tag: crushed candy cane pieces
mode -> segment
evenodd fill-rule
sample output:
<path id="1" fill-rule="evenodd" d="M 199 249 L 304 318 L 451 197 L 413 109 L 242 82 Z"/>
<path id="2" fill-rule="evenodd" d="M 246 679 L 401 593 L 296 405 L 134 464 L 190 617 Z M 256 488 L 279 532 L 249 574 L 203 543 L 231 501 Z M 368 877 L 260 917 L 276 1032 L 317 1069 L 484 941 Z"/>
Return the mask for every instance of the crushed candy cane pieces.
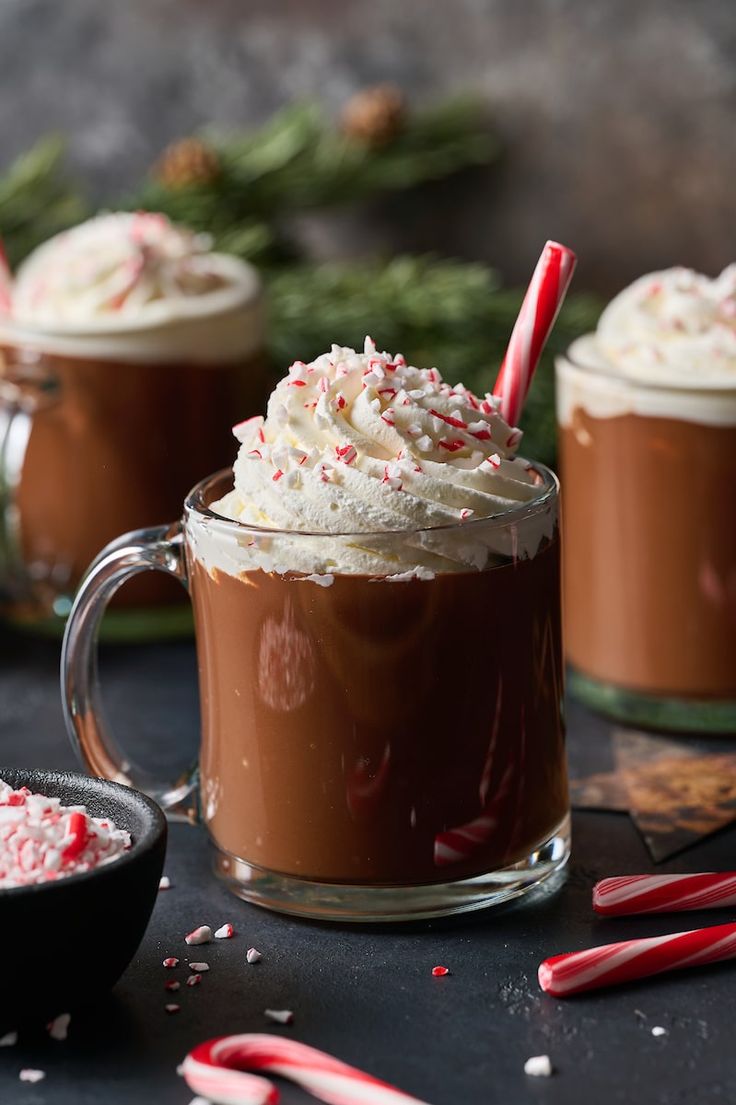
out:
<path id="1" fill-rule="evenodd" d="M 18 1041 L 18 1031 L 11 1031 L 0 1037 L 0 1047 L 6 1047 L 15 1046 Z"/>
<path id="2" fill-rule="evenodd" d="M 190 970 L 194 972 L 203 973 L 209 971 L 209 965 L 205 962 L 190 962 L 189 965 Z"/>
<path id="3" fill-rule="evenodd" d="M 199 945 L 209 943 L 212 939 L 212 933 L 211 928 L 207 925 L 203 925 L 196 928 L 185 937 L 185 942 L 189 945 Z"/>
<path id="4" fill-rule="evenodd" d="M 165 1010 L 167 1014 L 175 1014 L 179 1012 L 181 1008 L 179 1004 L 173 1003 L 169 1003 L 165 1005 Z"/>
<path id="5" fill-rule="evenodd" d="M 160 878 L 158 890 L 160 891 L 170 890 L 172 884 L 171 883 L 169 877 L 164 875 Z"/>
<path id="6" fill-rule="evenodd" d="M 215 931 L 214 936 L 217 939 L 230 939 L 234 934 L 234 929 L 232 923 L 226 923 Z"/>
<path id="7" fill-rule="evenodd" d="M 34 794 L 26 786 L 15 790 L 0 778 L 0 889 L 43 883 L 90 870 L 119 858 L 131 845 L 130 833 L 117 827 L 108 819 L 91 817 L 83 806 L 63 806 L 60 798 Z"/>
<path id="8" fill-rule="evenodd" d="M 69 1026 L 71 1019 L 70 1013 L 64 1013 L 59 1015 L 48 1024 L 47 1029 L 50 1037 L 55 1040 L 59 1041 L 63 1041 L 67 1039 Z"/>
<path id="9" fill-rule="evenodd" d="M 193 974 L 187 978 L 186 983 L 187 987 L 192 987 L 200 984 L 202 980 L 202 973 Z"/>
<path id="10" fill-rule="evenodd" d="M 662 1026 L 653 1026 L 651 1030 L 652 1036 L 657 1037 L 661 1037 L 667 1035 L 667 1029 Z"/>
<path id="11" fill-rule="evenodd" d="M 431 972 L 434 977 L 442 977 L 450 974 L 449 968 L 439 965 L 432 968 L 432 972 Z"/>
<path id="12" fill-rule="evenodd" d="M 164 988 L 168 991 L 175 992 L 179 990 L 181 985 L 179 981 L 170 980 L 172 981 L 168 981 L 164 984 Z"/>
<path id="13" fill-rule="evenodd" d="M 46 1078 L 46 1072 L 42 1070 L 29 1068 L 23 1068 L 19 1073 L 19 1081 L 35 1084 Z"/>
<path id="14" fill-rule="evenodd" d="M 247 963 L 252 965 L 258 962 L 263 958 L 261 953 L 254 947 L 252 947 L 247 950 L 246 957 Z"/>
<path id="15" fill-rule="evenodd" d="M 292 1010 L 280 1010 L 266 1009 L 264 1012 L 265 1017 L 273 1022 L 285 1025 L 292 1024 L 294 1017 Z"/>
<path id="16" fill-rule="evenodd" d="M 532 1077 L 550 1077 L 553 1073 L 553 1067 L 550 1059 L 548 1055 L 533 1056 L 526 1060 L 524 1067 L 525 1074 Z"/>
<path id="17" fill-rule="evenodd" d="M 171 969 L 177 967 L 179 963 L 179 959 L 175 957 L 168 957 L 163 960 L 162 964 L 164 968 Z"/>

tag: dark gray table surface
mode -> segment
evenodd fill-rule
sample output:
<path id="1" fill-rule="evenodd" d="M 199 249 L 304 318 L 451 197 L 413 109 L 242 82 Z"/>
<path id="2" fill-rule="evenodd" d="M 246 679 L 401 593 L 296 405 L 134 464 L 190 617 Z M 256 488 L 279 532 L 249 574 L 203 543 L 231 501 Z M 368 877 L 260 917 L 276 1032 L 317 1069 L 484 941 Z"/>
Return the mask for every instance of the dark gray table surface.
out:
<path id="1" fill-rule="evenodd" d="M 559 888 L 499 910 L 404 926 L 331 926 L 279 917 L 237 901 L 211 877 L 205 834 L 197 827 L 173 825 L 166 868 L 174 887 L 159 896 L 149 930 L 135 960 L 106 1003 L 73 1019 L 67 1042 L 51 1042 L 42 1030 L 22 1036 L 18 1046 L 0 1050 L 0 1103 L 36 1105 L 186 1105 L 192 1096 L 175 1071 L 190 1046 L 210 1036 L 243 1031 L 273 1031 L 318 1046 L 389 1081 L 435 1105 L 514 1105 L 525 1102 L 668 1105 L 736 1102 L 736 1051 L 733 1044 L 736 966 L 723 965 L 559 1002 L 540 993 L 536 982 L 536 966 L 546 955 L 637 935 L 650 935 L 731 919 L 724 912 L 603 922 L 595 919 L 590 909 L 590 887 L 598 876 L 652 870 L 642 841 L 626 815 L 587 812 L 574 815 L 574 857 Z M 193 646 L 182 643 L 106 648 L 102 666 L 110 712 L 125 737 L 158 766 L 187 758 L 196 746 L 198 723 Z M 58 644 L 7 636 L 0 641 L 0 763 L 21 767 L 73 767 L 75 761 L 63 734 L 57 687 Z M 167 955 L 207 960 L 212 968 L 199 987 L 181 989 L 179 1015 L 166 1016 L 162 958 Z M 732 867 L 736 831 L 727 829 L 659 869 L 688 871 Z M 573 706 L 570 711 L 570 757 L 580 766 L 609 741 L 606 724 Z M 197 924 L 234 923 L 236 938 L 188 950 L 182 936 Z M 557 1072 L 551 1079 L 531 1079 L 522 1072 L 526 1057 L 549 1053 Z M 295 1022 L 288 1029 L 268 1024 L 262 1012 L 267 1008 L 292 1008 Z M 44 1068 L 47 1079 L 35 1086 L 18 1082 L 20 1067 Z M 283 1086 L 283 1105 L 311 1100 L 294 1087 Z M 253 944 L 263 952 L 262 963 L 247 967 L 244 953 Z M 452 975 L 434 979 L 430 968 L 447 964 Z M 70 969 L 59 946 L 59 970 Z M 667 1035 L 652 1037 L 656 1025 L 665 1027 Z M 1 954 L 13 955 L 12 937 Z"/>

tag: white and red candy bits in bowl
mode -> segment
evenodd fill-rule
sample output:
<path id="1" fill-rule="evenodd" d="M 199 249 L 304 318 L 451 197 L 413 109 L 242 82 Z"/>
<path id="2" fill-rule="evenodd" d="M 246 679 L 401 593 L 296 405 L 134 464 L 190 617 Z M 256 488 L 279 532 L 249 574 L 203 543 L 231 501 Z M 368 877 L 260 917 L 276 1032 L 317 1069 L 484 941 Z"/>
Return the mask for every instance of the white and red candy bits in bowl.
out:
<path id="1" fill-rule="evenodd" d="M 117 828 L 109 819 L 91 817 L 84 806 L 64 806 L 60 798 L 34 793 L 26 786 L 16 789 L 0 778 L 0 889 L 28 886 L 87 871 L 116 859 L 131 847 L 131 836 L 126 830 Z"/>
<path id="2" fill-rule="evenodd" d="M 13 933 L 12 954 L 6 955 L 3 966 L 3 990 L 13 996 L 12 1024 L 0 1025 L 0 1032 L 29 1023 L 46 1024 L 62 1010 L 73 1012 L 81 1005 L 96 1001 L 118 980 L 138 948 L 156 900 L 165 857 L 167 826 L 162 811 L 153 801 L 131 788 L 78 773 L 0 768 L 0 910 L 5 931 Z"/>

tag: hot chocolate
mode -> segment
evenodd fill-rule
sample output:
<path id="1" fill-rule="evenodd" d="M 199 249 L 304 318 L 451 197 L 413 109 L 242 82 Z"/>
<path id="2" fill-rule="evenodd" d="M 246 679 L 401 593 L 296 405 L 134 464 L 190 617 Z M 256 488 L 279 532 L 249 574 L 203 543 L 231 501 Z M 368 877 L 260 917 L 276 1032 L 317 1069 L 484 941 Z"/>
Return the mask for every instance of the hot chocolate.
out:
<path id="1" fill-rule="evenodd" d="M 219 848 L 261 868 L 321 882 L 406 885 L 466 878 L 514 864 L 553 834 L 565 817 L 567 800 L 561 709 L 562 680 L 557 602 L 559 568 L 556 539 L 530 559 L 503 562 L 485 571 L 440 573 L 433 579 L 391 584 L 360 575 L 337 575 L 329 588 L 259 570 L 235 576 L 194 563 L 191 584 L 199 636 L 203 726 L 201 769 L 204 817 Z"/>
<path id="2" fill-rule="evenodd" d="M 369 338 L 364 353 L 336 346 L 311 364 L 295 363 L 269 399 L 267 416 L 248 418 L 233 428 L 241 446 L 234 467 L 198 483 L 185 501 L 183 522 L 123 537 L 109 546 L 80 586 L 66 629 L 62 662 L 66 722 L 90 771 L 147 787 L 166 809 L 177 808 L 198 787 L 197 810 L 214 840 L 216 871 L 245 900 L 289 913 L 330 919 L 381 920 L 434 916 L 491 905 L 522 893 L 558 871 L 570 853 L 562 703 L 557 480 L 551 472 L 515 456 L 521 434 L 500 415 L 500 401 L 445 384 L 437 370 L 410 368 L 402 357 L 377 352 Z M 122 757 L 102 717 L 93 656 L 99 620 L 122 580 L 151 567 L 187 582 L 194 606 L 202 717 L 199 770 L 168 783 L 154 783 Z"/>
<path id="3" fill-rule="evenodd" d="M 226 437 L 233 409 L 260 410 L 266 393 L 259 283 L 252 269 L 237 259 L 209 252 L 206 239 L 171 225 L 163 216 L 118 214 L 92 220 L 39 248 L 19 270 L 13 287 L 10 316 L 0 319 L 0 361 L 3 385 L 4 484 L 10 497 L 4 503 L 6 563 L 3 567 L 6 612 L 26 621 L 60 609 L 99 549 L 122 531 L 155 524 L 177 512 L 183 496 L 202 471 L 228 463 Z M 176 589 L 153 577 L 133 582 L 116 600 L 127 607 L 182 600 Z"/>
<path id="4" fill-rule="evenodd" d="M 514 453 L 520 434 L 502 421 L 494 401 L 444 384 L 436 370 L 415 370 L 367 345 L 364 356 L 337 347 L 311 365 L 296 364 L 273 393 L 267 419 L 252 419 L 235 428 L 242 443 L 235 467 L 235 489 L 212 503 L 218 487 L 207 489 L 202 505 L 212 507 L 211 521 L 187 526 L 190 585 L 195 609 L 203 716 L 201 783 L 203 817 L 222 852 L 261 870 L 324 883 L 403 885 L 448 883 L 518 864 L 559 830 L 567 811 L 561 683 L 558 543 L 553 485 Z M 217 516 L 239 521 L 235 536 Z"/>
<path id="5" fill-rule="evenodd" d="M 642 278 L 615 300 L 603 314 L 597 334 L 580 340 L 558 364 L 558 401 L 565 537 L 564 577 L 566 644 L 570 661 L 584 678 L 578 684 L 591 700 L 642 721 L 731 729 L 736 726 L 736 525 L 730 505 L 736 496 L 736 266 L 713 282 L 681 268 Z"/>

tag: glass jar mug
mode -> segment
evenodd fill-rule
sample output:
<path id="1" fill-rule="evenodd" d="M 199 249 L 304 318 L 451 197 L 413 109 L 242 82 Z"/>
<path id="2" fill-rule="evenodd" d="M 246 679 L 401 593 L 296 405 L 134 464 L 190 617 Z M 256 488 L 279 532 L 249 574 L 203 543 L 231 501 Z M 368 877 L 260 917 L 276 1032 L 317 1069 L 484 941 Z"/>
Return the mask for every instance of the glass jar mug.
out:
<path id="1" fill-rule="evenodd" d="M 557 483 L 553 474 L 539 466 L 537 498 L 502 515 L 426 530 L 369 534 L 307 534 L 258 529 L 217 515 L 208 508 L 233 484 L 229 469 L 200 483 L 187 497 L 182 523 L 127 535 L 103 550 L 81 587 L 68 623 L 62 661 L 67 729 L 89 771 L 146 788 L 168 811 L 187 809 L 198 784 L 197 808 L 214 844 L 215 870 L 239 897 L 281 911 L 327 919 L 382 920 L 438 915 L 487 906 L 522 893 L 559 870 L 569 855 L 569 812 L 562 709 Z M 95 637 L 105 606 L 125 579 L 151 568 L 174 575 L 189 589 L 194 609 L 202 718 L 199 772 L 171 784 L 154 784 L 127 764 L 103 721 L 96 678 Z M 340 564 L 340 550 L 356 545 L 402 563 L 416 551 L 462 549 L 478 569 L 386 577 L 304 571 L 309 562 Z"/>
<path id="2" fill-rule="evenodd" d="M 150 525 L 177 512 L 183 496 L 203 471 L 228 462 L 231 410 L 260 410 L 268 393 L 260 285 L 254 272 L 252 285 L 223 317 L 192 315 L 158 327 L 108 322 L 96 329 L 44 331 L 19 328 L 6 319 L 0 326 L 0 610 L 8 619 L 24 625 L 61 628 L 84 570 L 100 548 L 123 530 Z M 115 617 L 122 632 L 138 623 L 147 630 L 190 623 L 175 588 L 141 580 L 117 599 Z"/>
<path id="3" fill-rule="evenodd" d="M 622 719 L 657 728 L 736 732 L 736 391 L 704 385 L 672 387 L 629 380 L 611 374 L 574 348 L 557 362 L 558 425 L 563 492 L 565 640 L 573 690 L 589 704 Z"/>

